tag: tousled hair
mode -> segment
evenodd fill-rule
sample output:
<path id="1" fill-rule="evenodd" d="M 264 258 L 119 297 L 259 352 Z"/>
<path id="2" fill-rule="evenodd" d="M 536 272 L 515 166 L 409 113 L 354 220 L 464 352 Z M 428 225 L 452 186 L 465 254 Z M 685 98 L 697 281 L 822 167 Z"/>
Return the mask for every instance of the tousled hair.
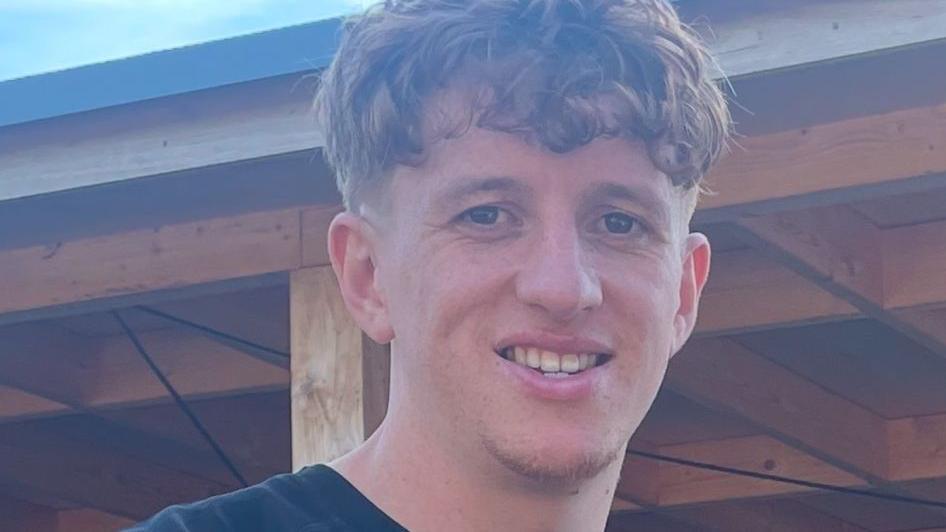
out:
<path id="1" fill-rule="evenodd" d="M 704 45 L 679 19 L 667 0 L 387 0 L 346 21 L 340 46 L 330 67 L 323 74 L 315 104 L 319 121 L 326 134 L 325 158 L 334 169 L 347 208 L 361 204 L 366 191 L 377 185 L 395 164 L 418 166 L 424 160 L 426 140 L 459 136 L 471 126 L 511 133 L 556 153 L 568 152 L 599 138 L 625 137 L 643 141 L 655 166 L 669 176 L 674 184 L 688 190 L 698 184 L 728 142 L 730 119 L 724 96 L 712 78 L 711 60 Z M 424 116 L 436 94 L 451 89 L 467 95 L 466 117 L 431 132 Z"/>

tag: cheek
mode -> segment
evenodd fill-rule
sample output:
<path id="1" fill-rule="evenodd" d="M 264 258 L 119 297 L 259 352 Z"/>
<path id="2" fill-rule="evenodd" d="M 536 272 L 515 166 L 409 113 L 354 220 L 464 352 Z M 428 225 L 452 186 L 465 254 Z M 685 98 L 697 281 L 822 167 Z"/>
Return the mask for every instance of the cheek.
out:
<path id="1" fill-rule="evenodd" d="M 490 325 L 491 312 L 503 297 L 504 280 L 509 277 L 510 260 L 500 259 L 488 253 L 475 253 L 454 245 L 435 246 L 419 244 L 409 254 L 405 253 L 397 267 L 388 272 L 387 281 L 392 287 L 390 302 L 392 324 L 403 345 L 410 344 L 414 350 L 422 350 L 450 348 L 453 343 L 483 336 Z"/>
<path id="2" fill-rule="evenodd" d="M 662 371 L 671 347 L 674 331 L 674 318 L 679 301 L 677 274 L 673 264 L 639 264 L 633 272 L 625 272 L 620 281 L 605 286 L 605 300 L 610 293 L 611 306 L 608 310 L 611 330 L 618 332 L 621 350 L 628 353 L 627 362 L 636 366 L 638 371 L 648 374 Z"/>

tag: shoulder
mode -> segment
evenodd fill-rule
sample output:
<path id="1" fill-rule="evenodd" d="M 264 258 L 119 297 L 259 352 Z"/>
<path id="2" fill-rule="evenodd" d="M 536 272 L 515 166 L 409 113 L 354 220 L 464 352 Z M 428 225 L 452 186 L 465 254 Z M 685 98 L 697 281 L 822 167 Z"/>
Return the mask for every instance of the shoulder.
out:
<path id="1" fill-rule="evenodd" d="M 209 530 L 235 532 L 263 530 L 281 530 L 294 531 L 329 518 L 317 503 L 318 490 L 313 488 L 319 485 L 316 478 L 322 474 L 318 465 L 296 473 L 277 475 L 259 484 L 230 493 L 209 498 L 195 503 L 171 506 L 160 512 L 150 519 L 126 530 L 130 532 L 184 532 Z"/>

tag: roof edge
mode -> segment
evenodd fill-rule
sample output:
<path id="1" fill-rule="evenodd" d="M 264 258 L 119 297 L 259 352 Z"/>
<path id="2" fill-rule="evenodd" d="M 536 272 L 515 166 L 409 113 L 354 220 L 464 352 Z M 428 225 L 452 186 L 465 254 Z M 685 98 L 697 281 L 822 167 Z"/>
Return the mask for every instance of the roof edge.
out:
<path id="1" fill-rule="evenodd" d="M 326 67 L 337 49 L 341 18 L 334 18 L 160 51 L 146 54 L 0 82 L 0 111 L 0 127 L 234 84 L 299 72 L 310 71 Z"/>

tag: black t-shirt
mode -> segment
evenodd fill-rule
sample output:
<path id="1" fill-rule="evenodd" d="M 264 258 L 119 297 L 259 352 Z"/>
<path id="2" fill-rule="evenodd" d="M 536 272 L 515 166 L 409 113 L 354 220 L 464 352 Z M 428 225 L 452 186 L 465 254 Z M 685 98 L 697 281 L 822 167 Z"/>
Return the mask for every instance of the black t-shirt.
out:
<path id="1" fill-rule="evenodd" d="M 321 532 L 402 531 L 406 530 L 379 509 L 344 478 L 330 467 L 321 464 L 305 468 L 297 473 L 278 475 L 256 485 L 231 493 L 210 498 L 196 503 L 169 507 L 148 520 L 127 530 L 133 532 Z"/>

